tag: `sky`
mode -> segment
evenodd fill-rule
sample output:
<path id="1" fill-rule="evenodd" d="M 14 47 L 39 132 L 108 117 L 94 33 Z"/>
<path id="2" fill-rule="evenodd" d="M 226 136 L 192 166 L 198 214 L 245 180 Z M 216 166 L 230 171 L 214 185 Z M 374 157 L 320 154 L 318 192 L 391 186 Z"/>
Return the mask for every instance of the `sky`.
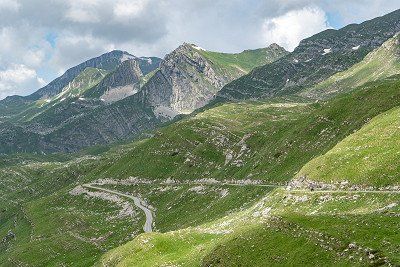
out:
<path id="1" fill-rule="evenodd" d="M 35 91 L 63 73 L 67 69 L 88 59 L 115 49 L 124 50 L 138 56 L 154 56 L 163 57 L 184 42 L 193 43 L 208 50 L 227 52 L 239 52 L 246 49 L 265 47 L 270 44 L 277 43 L 291 52 L 302 39 L 329 28 L 340 28 L 351 23 L 358 23 L 390 12 L 400 8 L 400 1 L 396 0 L 50 0 L 0 0 L 0 99 L 10 95 L 26 95 Z"/>

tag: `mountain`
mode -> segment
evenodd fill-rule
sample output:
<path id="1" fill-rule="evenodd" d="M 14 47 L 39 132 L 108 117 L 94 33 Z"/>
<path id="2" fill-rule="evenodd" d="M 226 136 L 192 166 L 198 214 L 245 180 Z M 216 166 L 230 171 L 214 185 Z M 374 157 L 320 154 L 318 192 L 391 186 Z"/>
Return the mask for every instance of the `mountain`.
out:
<path id="1" fill-rule="evenodd" d="M 273 63 L 253 70 L 249 75 L 246 75 L 225 86 L 218 94 L 218 101 L 246 99 L 256 99 L 270 97 L 278 95 L 285 95 L 297 92 L 321 82 L 336 73 L 342 71 L 346 70 L 355 64 L 363 60 L 366 55 L 381 45 L 400 31 L 400 9 L 389 14 L 358 24 L 351 24 L 339 30 L 330 29 L 317 34 L 309 38 L 302 40 L 299 45 L 292 53 Z"/>
<path id="2" fill-rule="evenodd" d="M 168 119 L 172 118 L 179 114 L 188 114 L 208 103 L 224 85 L 245 74 L 255 67 L 270 63 L 287 54 L 285 50 L 277 45 L 272 45 L 264 49 L 250 50 L 237 54 L 227 54 L 207 51 L 195 45 L 189 44 L 184 44 L 166 56 L 160 65 L 159 69 L 149 80 L 144 86 L 141 92 L 147 104 L 153 108 L 156 115 Z"/>
<path id="3" fill-rule="evenodd" d="M 273 61 L 288 53 L 276 44 L 264 49 L 248 50 L 238 54 L 228 54 L 206 51 L 194 45 L 184 44 L 160 61 L 155 58 L 139 58 L 122 51 L 114 51 L 83 63 L 71 69 L 46 87 L 33 94 L 43 96 L 38 100 L 24 102 L 24 107 L 15 112 L 16 106 L 3 105 L 4 121 L 10 121 L 18 131 L 2 131 L 1 136 L 9 141 L 0 148 L 0 153 L 25 152 L 71 152 L 90 146 L 109 143 L 128 139 L 155 128 L 179 114 L 186 114 L 208 103 L 225 84 L 245 74 L 253 67 Z M 55 94 L 54 87 L 80 69 L 84 69 Z M 30 136 L 30 146 L 25 146 L 18 133 Z M 33 97 L 19 98 L 21 102 Z M 9 103 L 8 98 L 3 103 Z M 99 67 L 86 67 L 90 65 Z"/>
<path id="4" fill-rule="evenodd" d="M 34 265 L 56 265 L 91 266 L 97 263 L 104 266 L 127 265 L 156 265 L 178 264 L 190 266 L 213 265 L 220 262 L 227 266 L 250 265 L 259 266 L 266 262 L 304 265 L 305 260 L 309 265 L 366 265 L 378 262 L 388 262 L 395 266 L 399 261 L 396 234 L 398 226 L 398 207 L 391 204 L 398 202 L 398 194 L 389 192 L 327 191 L 312 191 L 305 189 L 288 190 L 286 185 L 310 160 L 329 151 L 350 134 L 364 131 L 363 127 L 369 119 L 400 105 L 399 77 L 374 82 L 325 102 L 300 103 L 281 98 L 266 101 L 227 103 L 186 118 L 158 130 L 153 137 L 114 147 L 107 152 L 53 157 L 38 155 L 31 157 L 24 155 L 2 157 L 0 169 L 2 223 L 0 227 L 0 237 L 4 238 L 0 245 L 0 261 L 27 263 Z M 153 233 L 143 233 L 143 225 L 146 219 L 144 212 L 135 207 L 132 200 L 110 192 L 140 197 L 154 213 Z M 389 154 L 378 151 L 379 157 L 371 157 L 379 162 Z M 364 181 L 366 189 L 376 183 L 369 179 Z M 294 255 L 292 249 L 301 249 L 303 256 Z M 360 186 L 355 179 L 348 179 L 351 186 Z M 398 180 L 391 180 L 391 186 L 398 186 Z M 98 189 L 83 186 L 91 184 Z"/>
<path id="5" fill-rule="evenodd" d="M 137 93 L 140 88 L 140 82 L 143 74 L 137 61 L 133 60 L 126 60 L 117 67 L 116 71 L 112 73 L 102 80 L 97 86 L 93 87 L 90 91 L 85 93 L 83 97 L 95 98 L 99 98 L 108 103 L 112 103 Z"/>
<path id="6" fill-rule="evenodd" d="M 139 65 L 143 73 L 146 74 L 157 68 L 161 60 L 161 59 L 154 57 L 143 57 L 139 58 L 123 51 L 116 50 L 92 59 L 90 59 L 76 66 L 69 69 L 61 76 L 57 78 L 44 87 L 30 95 L 25 97 L 17 96 L 10 96 L 0 101 L 0 116 L 3 116 L 7 118 L 12 117 L 33 106 L 35 101 L 45 100 L 50 99 L 62 93 L 63 89 L 71 82 L 82 72 L 87 68 L 95 68 L 110 72 L 114 71 L 120 63 L 130 59 L 136 61 Z"/>
<path id="7" fill-rule="evenodd" d="M 262 99 L 225 102 L 204 107 L 191 114 L 161 125 L 167 117 L 155 113 L 158 106 L 177 113 L 184 104 L 170 97 L 162 101 L 155 97 L 152 88 L 164 89 L 167 97 L 183 90 L 180 81 L 194 90 L 202 90 L 198 85 L 211 85 L 235 75 L 255 61 L 251 52 L 232 55 L 205 51 L 195 45 L 183 44 L 183 52 L 169 55 L 169 60 L 145 75 L 135 62 L 124 61 L 113 71 L 90 68 L 77 77 L 56 96 L 34 102 L 37 107 L 31 115 L 3 121 L 0 127 L 0 148 L 25 152 L 62 151 L 74 152 L 85 146 L 112 141 L 154 128 L 149 135 L 125 143 L 90 147 L 75 153 L 19 153 L 0 156 L 0 265 L 9 266 L 306 266 L 399 266 L 400 188 L 399 170 L 400 138 L 399 130 L 400 102 L 400 74 L 396 74 L 396 36 L 392 35 L 351 66 L 307 87 Z M 139 92 L 122 99 L 108 102 L 100 100 L 110 91 L 121 97 L 120 87 L 134 88 L 139 83 Z M 311 98 L 301 96 L 319 85 L 325 85 Z M 370 36 L 366 43 L 381 42 L 381 36 Z M 337 78 L 338 92 L 331 91 L 331 81 Z M 319 67 L 330 70 L 337 65 L 328 63 Z M 373 21 L 382 27 L 385 16 Z M 276 63 L 254 69 L 249 75 Z M 156 87 L 160 78 L 167 87 Z M 200 102 L 195 98 L 185 108 Z M 33 121 L 46 127 L 33 127 Z M 256 50 L 254 55 L 261 55 L 264 50 Z M 310 80 L 309 72 L 303 78 Z M 40 147 L 40 151 L 29 149 Z"/>
<path id="8" fill-rule="evenodd" d="M 353 88 L 360 86 L 368 82 L 374 81 L 395 75 L 400 73 L 400 35 L 396 34 L 395 36 L 387 41 L 381 46 L 371 52 L 360 62 L 354 65 L 350 68 L 344 71 L 337 73 L 320 83 L 300 93 L 303 96 L 313 98 L 324 98 L 331 97 L 339 93 L 342 93 Z"/>
<path id="9" fill-rule="evenodd" d="M 133 60 L 137 61 L 140 66 L 146 74 L 156 68 L 157 68 L 159 63 L 162 60 L 158 58 L 139 58 L 132 55 L 128 53 L 123 51 L 116 50 L 111 52 L 104 54 L 100 56 L 86 61 L 72 68 L 67 70 L 63 75 L 51 82 L 47 85 L 29 96 L 28 95 L 28 99 L 37 100 L 41 98 L 46 98 L 54 96 L 60 93 L 63 88 L 85 69 L 88 67 L 97 68 L 109 71 L 115 70 L 120 63 L 129 60 Z"/>

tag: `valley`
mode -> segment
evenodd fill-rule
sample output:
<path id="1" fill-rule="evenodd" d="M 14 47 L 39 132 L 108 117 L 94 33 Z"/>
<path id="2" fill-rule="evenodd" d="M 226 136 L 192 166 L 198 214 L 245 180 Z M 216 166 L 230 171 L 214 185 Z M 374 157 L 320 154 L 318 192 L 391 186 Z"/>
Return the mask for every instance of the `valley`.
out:
<path id="1" fill-rule="evenodd" d="M 116 50 L 88 60 L 68 70 L 58 78 L 29 96 L 10 96 L 0 102 L 0 266 L 305 266 L 398 266 L 400 262 L 400 86 L 399 50 L 400 10 L 337 30 L 328 29 L 305 39 L 290 53 L 275 43 L 263 48 L 234 53 L 211 52 L 191 43 L 184 43 L 161 59 L 156 57 L 137 57 L 127 52 Z"/>

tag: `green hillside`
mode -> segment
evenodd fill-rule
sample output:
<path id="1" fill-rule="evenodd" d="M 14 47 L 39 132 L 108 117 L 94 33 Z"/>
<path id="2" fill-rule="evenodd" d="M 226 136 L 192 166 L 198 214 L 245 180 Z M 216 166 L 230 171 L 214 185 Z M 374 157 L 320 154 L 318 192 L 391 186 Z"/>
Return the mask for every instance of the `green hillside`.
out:
<path id="1" fill-rule="evenodd" d="M 189 266 L 312 266 L 318 265 L 333 266 L 396 265 L 399 261 L 397 242 L 400 238 L 399 234 L 392 235 L 400 225 L 395 216 L 400 210 L 391 203 L 399 200 L 398 194 L 349 193 L 293 192 L 282 189 L 277 189 L 252 207 L 244 211 L 235 213 L 211 223 L 168 233 L 160 233 L 142 234 L 134 240 L 105 254 L 97 265 L 102 266 L 168 266 L 172 265 Z M 370 201 L 374 201 L 375 205 L 371 205 Z"/>
<path id="2" fill-rule="evenodd" d="M 109 74 L 101 69 L 86 68 L 57 95 L 51 98 L 30 103 L 16 97 L 3 101 L 15 108 L 19 102 L 30 108 L 14 115 L 4 114 L 0 123 L 0 152 L 9 154 L 0 154 L 0 266 L 234 266 L 399 266 L 400 190 L 400 80 L 398 56 L 398 35 L 375 49 L 392 35 L 398 11 L 390 15 L 358 25 L 351 25 L 340 30 L 328 30 L 303 41 L 294 53 L 288 54 L 277 45 L 235 54 L 210 52 L 194 45 L 184 44 L 168 55 L 159 67 L 145 76 L 132 77 L 125 72 Z M 237 94 L 242 101 L 216 102 L 192 113 L 178 116 L 163 124 L 155 112 L 172 107 L 182 110 L 196 106 L 185 106 L 183 100 L 199 102 L 210 96 L 208 89 L 219 90 L 222 83 L 249 72 L 249 76 L 238 80 L 225 96 L 224 101 Z M 139 92 L 111 103 L 84 95 L 105 79 L 105 75 L 113 86 L 130 84 L 132 78 L 141 86 Z M 75 151 L 91 145 L 97 145 L 75 153 L 46 154 L 42 151 Z M 327 44 L 332 46 L 328 52 L 321 53 L 321 47 Z M 104 146 L 98 144 L 128 140 L 122 143 Z M 42 153 L 11 153 L 16 151 L 38 151 Z"/>
<path id="3" fill-rule="evenodd" d="M 399 81 L 398 76 L 366 85 L 327 102 L 305 103 L 295 98 L 225 104 L 183 119 L 156 131 L 152 137 L 112 148 L 107 152 L 99 155 L 47 157 L 36 159 L 29 156 L 17 157 L 0 166 L 1 219 L 0 236 L 7 239 L 1 244 L 0 261 L 10 265 L 17 262 L 38 265 L 62 265 L 87 266 L 96 263 L 104 253 L 131 240 L 143 231 L 144 213 L 128 199 L 82 186 L 102 178 L 109 179 L 98 187 L 141 197 L 153 207 L 155 216 L 154 233 L 144 235 L 106 255 L 102 260 L 126 263 L 141 262 L 142 266 L 151 266 L 157 263 L 184 263 L 190 266 L 212 263 L 231 266 L 245 262 L 258 267 L 263 261 L 276 262 L 282 260 L 289 265 L 345 264 L 350 265 L 364 265 L 369 262 L 368 255 L 356 253 L 338 257 L 351 242 L 365 246 L 376 254 L 374 261 L 383 257 L 395 263 L 399 260 L 396 254 L 396 236 L 387 239 L 387 231 L 394 233 L 398 223 L 397 217 L 393 217 L 393 203 L 398 202 L 398 193 L 366 193 L 287 191 L 281 188 L 271 192 L 275 187 L 285 185 L 310 160 L 329 151 L 339 142 L 360 128 L 372 118 L 399 105 L 400 101 Z M 301 255 L 319 255 L 315 257 L 298 257 L 281 246 L 270 244 L 274 240 L 280 240 L 293 248 L 298 248 Z M 259 212 L 269 213 L 266 207 L 272 207 L 274 218 L 260 221 Z M 257 204 L 265 195 L 267 204 Z M 340 229 L 335 228 L 337 222 L 347 226 Z M 243 251 L 242 258 L 236 257 L 237 251 Z M 326 241 L 333 249 L 326 252 Z M 395 185 L 397 179 L 387 180 Z M 328 238 L 320 240 L 320 234 Z M 336 241 L 329 243 L 331 236 Z"/>
<path id="4" fill-rule="evenodd" d="M 200 48 L 198 50 L 200 53 L 212 62 L 221 66 L 235 70 L 239 70 L 243 73 L 249 73 L 253 68 L 257 67 L 271 63 L 284 56 L 289 53 L 283 48 L 275 44 L 274 44 L 269 46 L 269 47 L 251 50 L 246 50 L 240 53 L 235 54 L 215 52 L 204 50 Z"/>
<path id="5" fill-rule="evenodd" d="M 118 178 L 132 177 L 191 179 L 207 178 L 226 179 L 247 179 L 284 184 L 294 176 L 304 164 L 316 156 L 325 153 L 340 141 L 361 127 L 373 117 L 400 104 L 399 79 L 395 77 L 390 79 L 369 84 L 351 92 L 326 102 L 314 103 L 302 103 L 296 99 L 276 99 L 272 101 L 247 102 L 224 104 L 179 121 L 157 131 L 153 138 L 140 141 L 133 146 L 132 150 L 108 166 L 104 166 L 95 172 L 96 177 L 101 178 L 113 177 Z"/>
<path id="6" fill-rule="evenodd" d="M 397 35 L 387 41 L 380 47 L 368 54 L 364 59 L 347 70 L 336 74 L 313 87 L 304 91 L 300 95 L 314 98 L 327 98 L 342 92 L 347 91 L 362 85 L 368 82 L 379 80 L 396 74 L 400 74 L 400 34 L 395 34 Z"/>
<path id="7" fill-rule="evenodd" d="M 298 176 L 305 176 L 309 179 L 328 183 L 343 182 L 347 181 L 352 184 L 365 185 L 371 185 L 377 187 L 383 187 L 391 185 L 399 185 L 400 169 L 400 108 L 395 108 L 385 113 L 381 114 L 374 118 L 367 124 L 358 131 L 352 134 L 339 143 L 325 154 L 312 160 L 302 168 Z"/>

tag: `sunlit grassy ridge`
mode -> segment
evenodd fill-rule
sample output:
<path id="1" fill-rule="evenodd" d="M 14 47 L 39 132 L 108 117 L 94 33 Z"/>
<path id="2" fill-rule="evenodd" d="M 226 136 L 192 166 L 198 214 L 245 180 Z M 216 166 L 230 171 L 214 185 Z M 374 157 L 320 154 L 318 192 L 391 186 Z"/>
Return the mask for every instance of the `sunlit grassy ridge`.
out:
<path id="1" fill-rule="evenodd" d="M 400 222 L 396 219 L 399 209 L 390 204 L 399 200 L 396 194 L 375 195 L 351 193 L 331 193 L 289 192 L 278 189 L 251 208 L 242 212 L 235 213 L 214 222 L 197 227 L 161 234 L 144 234 L 132 241 L 107 253 L 99 262 L 98 266 L 166 266 L 170 265 L 189 266 L 266 266 L 296 265 L 307 266 L 323 265 L 328 266 L 362 266 L 387 262 L 395 264 L 399 261 L 396 244 L 400 235 L 387 235 L 395 232 Z M 335 222 L 341 221 L 340 228 Z M 375 205 L 370 205 L 371 200 Z"/>
<path id="2" fill-rule="evenodd" d="M 301 169 L 299 176 L 305 176 L 309 179 L 317 181 L 322 181 L 327 183 L 348 181 L 353 184 L 357 184 L 361 185 L 365 184 L 380 187 L 391 185 L 399 185 L 400 169 L 400 108 L 395 108 L 374 118 L 367 124 L 358 131 L 346 138 L 325 154 L 312 160 Z"/>
<path id="3" fill-rule="evenodd" d="M 253 50 L 246 50 L 240 53 L 234 54 L 216 52 L 208 51 L 202 49 L 198 49 L 199 52 L 212 62 L 221 66 L 231 69 L 235 71 L 239 71 L 243 73 L 247 73 L 256 67 L 258 67 L 270 63 L 283 56 L 289 53 L 282 48 L 276 45 L 271 47 L 257 49 Z"/>

